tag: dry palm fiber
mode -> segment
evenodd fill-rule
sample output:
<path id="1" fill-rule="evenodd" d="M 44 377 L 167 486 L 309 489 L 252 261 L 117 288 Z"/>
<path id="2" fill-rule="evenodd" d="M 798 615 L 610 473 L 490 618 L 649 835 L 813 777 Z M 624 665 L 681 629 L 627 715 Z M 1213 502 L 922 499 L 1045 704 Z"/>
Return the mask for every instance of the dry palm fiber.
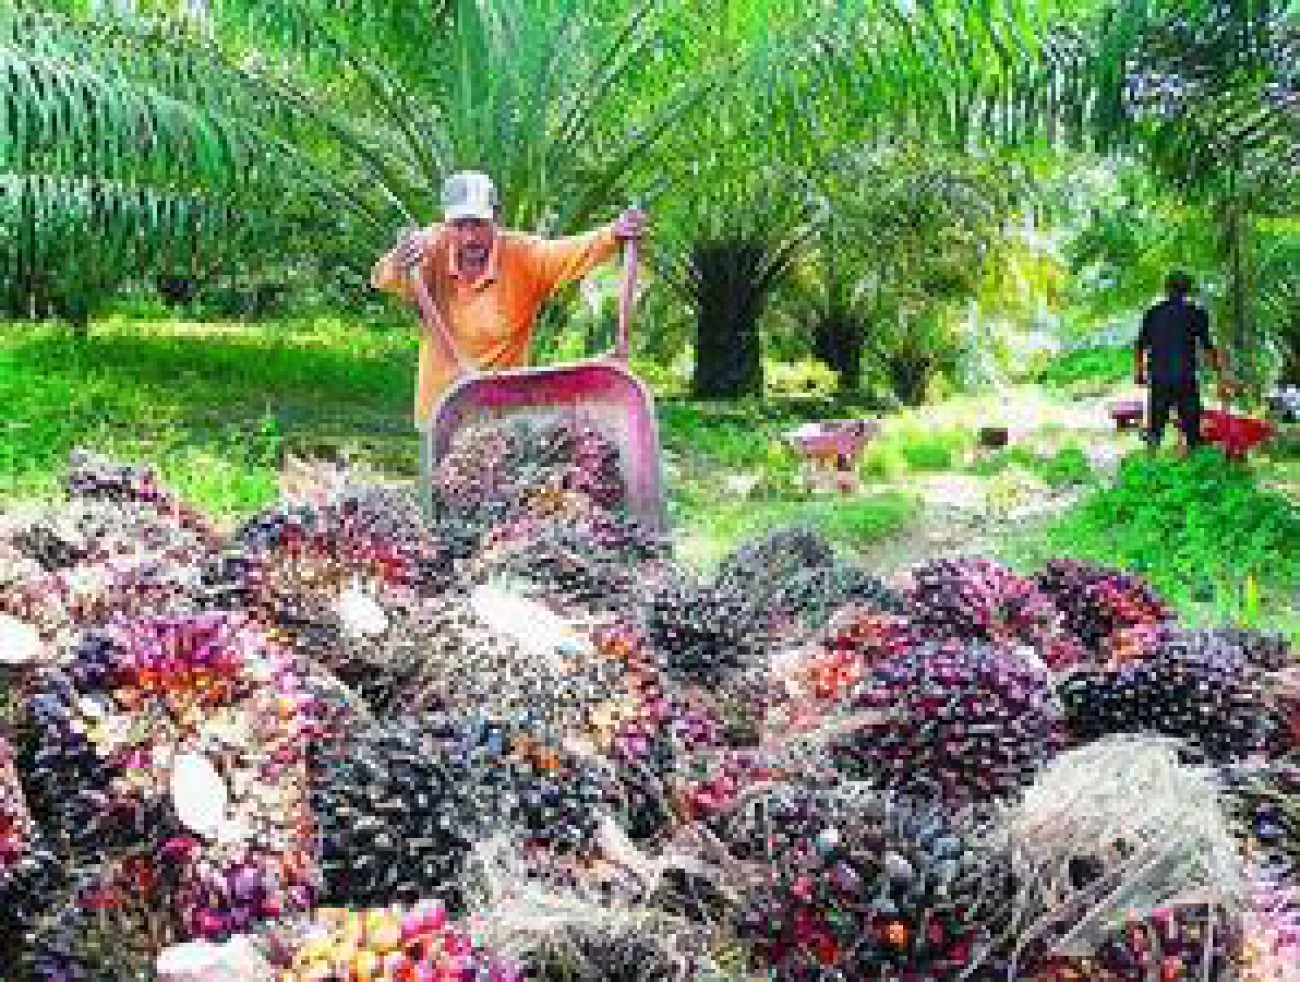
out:
<path id="1" fill-rule="evenodd" d="M 1036 888 L 1045 908 L 1041 916 L 1019 937 L 1016 964 L 1032 975 L 1081 958 L 1109 959 L 1110 971 L 1120 971 L 1134 956 L 1134 937 L 1160 937 L 1187 967 L 1224 966 L 1233 955 L 1234 933 L 1247 897 L 1243 861 L 1233 840 L 1221 796 L 1209 771 L 1182 765 L 1175 741 L 1146 737 L 1111 737 L 1058 756 L 1005 815 L 1005 829 L 1016 850 L 1019 880 Z"/>

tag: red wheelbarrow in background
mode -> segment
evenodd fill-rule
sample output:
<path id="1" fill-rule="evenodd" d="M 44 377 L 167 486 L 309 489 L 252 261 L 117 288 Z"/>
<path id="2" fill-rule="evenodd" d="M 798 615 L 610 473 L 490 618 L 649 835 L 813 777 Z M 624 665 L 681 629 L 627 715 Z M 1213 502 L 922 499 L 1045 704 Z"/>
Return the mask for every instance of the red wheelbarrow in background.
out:
<path id="1" fill-rule="evenodd" d="M 596 428 L 618 448 L 621 471 L 625 482 L 629 515 L 649 531 L 661 534 L 667 532 L 657 424 L 651 391 L 628 370 L 629 328 L 636 284 L 638 242 L 634 239 L 626 242 L 624 275 L 619 307 L 617 344 L 613 357 L 566 365 L 515 369 L 480 375 L 462 356 L 420 275 L 410 277 L 425 329 L 452 357 L 460 373 L 435 406 L 430 425 L 420 437 L 429 442 L 426 455 L 430 468 L 446 454 L 456 433 L 465 426 L 484 420 L 514 415 L 547 421 L 568 415 Z M 421 473 L 421 497 L 427 508 L 432 498 L 431 473 Z"/>
<path id="2" fill-rule="evenodd" d="M 1265 420 L 1233 414 L 1226 399 L 1221 410 L 1203 410 L 1201 428 L 1204 439 L 1221 447 L 1229 460 L 1244 461 L 1249 451 L 1270 439 L 1274 432 L 1273 426 Z"/>

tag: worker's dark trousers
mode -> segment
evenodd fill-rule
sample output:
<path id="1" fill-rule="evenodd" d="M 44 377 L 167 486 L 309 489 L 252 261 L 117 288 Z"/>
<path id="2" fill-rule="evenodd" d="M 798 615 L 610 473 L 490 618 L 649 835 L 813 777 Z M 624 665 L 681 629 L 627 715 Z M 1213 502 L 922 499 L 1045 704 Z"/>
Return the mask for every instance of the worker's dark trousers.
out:
<path id="1" fill-rule="evenodd" d="M 1194 380 L 1171 382 L 1152 382 L 1149 391 L 1147 442 L 1152 448 L 1160 446 L 1171 409 L 1177 410 L 1178 424 L 1185 436 L 1189 451 L 1201 444 L 1201 404 L 1198 382 Z"/>

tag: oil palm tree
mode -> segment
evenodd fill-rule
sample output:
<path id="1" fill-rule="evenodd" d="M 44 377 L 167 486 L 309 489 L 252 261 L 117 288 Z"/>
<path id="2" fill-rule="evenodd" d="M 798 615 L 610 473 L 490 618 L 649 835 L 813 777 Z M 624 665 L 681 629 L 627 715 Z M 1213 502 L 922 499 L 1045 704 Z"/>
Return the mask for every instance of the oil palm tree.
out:
<path id="1" fill-rule="evenodd" d="M 237 246 L 270 240 L 256 220 L 296 212 L 350 243 L 350 262 L 363 267 L 400 225 L 429 219 L 440 178 L 452 168 L 477 167 L 494 172 L 504 189 L 507 222 L 552 233 L 574 229 L 624 199 L 631 175 L 704 84 L 670 82 L 654 93 L 638 76 L 654 66 L 660 9 L 657 1 L 639 5 L 611 23 L 597 6 L 574 0 L 453 0 L 432 4 L 341 4 L 324 0 L 213 0 L 195 18 L 195 7 L 144 3 L 87 12 L 80 3 L 46 4 L 34 12 L 0 14 L 0 54 L 9 69 L 0 80 L 8 108 L 0 168 L 7 219 L 0 268 L 11 309 L 30 308 L 46 277 L 66 277 L 71 264 L 51 216 L 74 216 L 86 235 L 123 244 L 97 254 L 97 282 L 104 288 L 137 270 L 156 270 L 160 251 L 207 255 L 215 241 Z M 643 98 L 632 104 L 620 87 L 639 83 Z"/>

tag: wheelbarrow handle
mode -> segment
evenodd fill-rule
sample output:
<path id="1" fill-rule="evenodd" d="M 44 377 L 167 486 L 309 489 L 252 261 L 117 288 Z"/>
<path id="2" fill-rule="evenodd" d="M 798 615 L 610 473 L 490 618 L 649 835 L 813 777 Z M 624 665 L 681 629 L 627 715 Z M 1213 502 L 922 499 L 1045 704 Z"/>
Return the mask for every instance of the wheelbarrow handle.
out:
<path id="1" fill-rule="evenodd" d="M 419 265 L 415 265 L 407 273 L 412 286 L 425 330 L 432 336 L 455 367 L 458 378 L 471 372 L 472 366 L 463 355 L 456 344 L 455 340 L 431 295 Z"/>
<path id="2" fill-rule="evenodd" d="M 625 241 L 624 250 L 624 273 L 618 313 L 618 331 L 615 352 L 616 359 L 624 363 L 628 362 L 630 347 L 629 338 L 631 318 L 635 300 L 639 262 L 640 238 L 630 238 Z"/>

